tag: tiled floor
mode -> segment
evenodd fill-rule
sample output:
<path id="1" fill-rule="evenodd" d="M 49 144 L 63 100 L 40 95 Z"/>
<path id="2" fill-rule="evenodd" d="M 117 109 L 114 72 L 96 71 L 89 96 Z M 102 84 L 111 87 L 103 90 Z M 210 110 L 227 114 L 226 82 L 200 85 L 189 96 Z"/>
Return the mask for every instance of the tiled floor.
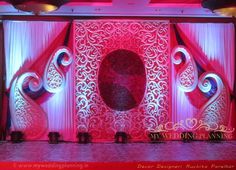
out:
<path id="1" fill-rule="evenodd" d="M 126 162 L 149 161 L 179 161 L 202 160 L 236 160 L 236 141 L 230 141 L 218 143 L 213 143 L 205 141 L 196 141 L 188 143 L 184 143 L 180 141 L 173 141 L 162 143 L 153 144 L 149 143 L 130 143 L 126 144 L 104 143 L 94 143 L 86 144 L 70 143 L 49 144 L 45 141 L 39 141 L 35 142 L 24 142 L 17 144 L 13 144 L 10 142 L 0 142 L 0 161 L 44 161 L 58 161 L 71 162 L 75 161 L 86 162 Z"/>

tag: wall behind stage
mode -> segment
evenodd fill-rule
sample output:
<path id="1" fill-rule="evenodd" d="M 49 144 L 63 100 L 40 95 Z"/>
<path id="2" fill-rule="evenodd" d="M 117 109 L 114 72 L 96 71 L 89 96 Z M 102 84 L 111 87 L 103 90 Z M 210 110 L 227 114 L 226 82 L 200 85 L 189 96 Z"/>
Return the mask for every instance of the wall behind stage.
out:
<path id="1" fill-rule="evenodd" d="M 83 131 L 87 131 L 91 134 L 94 141 L 113 140 L 114 134 L 118 131 L 125 131 L 131 136 L 133 141 L 142 140 L 146 140 L 148 131 L 155 129 L 157 125 L 162 124 L 169 121 L 170 113 L 170 99 L 169 80 L 170 76 L 169 39 L 169 21 L 129 20 L 78 20 L 74 22 L 74 28 L 75 80 L 75 112 L 77 116 L 77 127 L 79 132 Z M 142 60 L 129 60 L 127 57 L 122 59 L 122 55 L 128 55 L 128 53 L 138 56 Z M 144 66 L 144 73 L 137 75 L 137 69 L 142 67 L 142 63 Z M 142 87 L 144 84 L 144 89 L 135 88 L 135 84 Z M 119 56 L 120 60 L 115 60 Z M 104 66 L 109 68 L 102 68 Z M 135 62 L 137 67 L 135 68 Z"/>
<path id="2" fill-rule="evenodd" d="M 27 140 L 46 140 L 49 131 L 59 131 L 62 140 L 69 141 L 76 141 L 77 132 L 89 132 L 92 136 L 92 141 L 113 141 L 116 131 L 124 131 L 128 133 L 133 141 L 148 141 L 148 132 L 153 131 L 165 132 L 166 139 L 181 139 L 181 133 L 185 131 L 191 131 L 196 134 L 198 139 L 207 140 L 210 131 L 216 130 L 223 132 L 226 139 L 232 139 L 232 133 L 235 133 L 235 95 L 233 87 L 235 83 L 234 30 L 233 24 L 199 24 L 195 23 L 183 24 L 176 24 L 174 32 L 172 25 L 168 21 L 148 20 L 100 20 L 73 20 L 73 26 L 68 22 L 24 21 L 4 21 L 4 38 L 6 69 L 6 93 L 15 88 L 11 83 L 25 72 L 32 71 L 39 74 L 40 78 L 46 69 L 45 65 L 53 51 L 63 44 L 67 46 L 66 39 L 73 40 L 73 46 L 74 60 L 69 69 L 62 71 L 66 78 L 65 86 L 63 90 L 47 97 L 37 95 L 38 99 L 28 98 L 27 88 L 21 97 L 23 101 L 19 103 L 17 96 L 11 95 L 11 107 L 16 106 L 16 112 L 3 112 L 1 117 L 7 120 L 11 130 L 20 130 L 24 132 Z M 178 65 L 171 63 L 171 52 L 176 45 L 175 40 L 183 43 L 190 52 L 191 60 L 182 60 L 186 63 Z M 43 124 L 30 116 L 41 115 L 35 107 L 42 108 L 45 122 L 44 132 L 41 136 L 36 129 Z M 183 81 L 182 85 L 189 82 L 194 82 L 194 91 L 185 92 L 178 81 Z M 208 87 L 212 84 L 210 91 L 206 93 L 198 86 L 199 82 Z M 187 67 L 181 67 L 187 64 L 188 67 L 198 64 L 194 72 L 189 73 Z M 31 110 L 23 106 L 22 102 L 29 103 Z M 28 131 L 36 131 L 35 136 L 30 136 Z M 10 123 L 14 118 L 17 126 Z M 52 71 L 51 77 L 58 78 Z M 8 110 L 5 104 L 3 110 Z M 198 76 L 191 76 L 197 72 Z M 70 39 L 68 35 L 73 35 Z"/>

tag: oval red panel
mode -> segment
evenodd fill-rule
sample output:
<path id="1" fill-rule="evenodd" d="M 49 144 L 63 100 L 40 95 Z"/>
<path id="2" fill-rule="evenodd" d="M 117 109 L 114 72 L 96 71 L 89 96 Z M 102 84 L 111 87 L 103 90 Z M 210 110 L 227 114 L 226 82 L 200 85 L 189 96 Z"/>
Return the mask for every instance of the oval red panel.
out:
<path id="1" fill-rule="evenodd" d="M 103 60 L 101 64 L 99 72 L 98 79 L 100 94 L 102 98 L 106 105 L 115 110 L 121 111 L 125 111 L 133 108 L 138 106 L 142 100 L 143 96 L 145 92 L 146 80 L 145 68 L 143 63 L 139 55 L 129 50 L 120 49 L 112 52 L 107 55 Z"/>

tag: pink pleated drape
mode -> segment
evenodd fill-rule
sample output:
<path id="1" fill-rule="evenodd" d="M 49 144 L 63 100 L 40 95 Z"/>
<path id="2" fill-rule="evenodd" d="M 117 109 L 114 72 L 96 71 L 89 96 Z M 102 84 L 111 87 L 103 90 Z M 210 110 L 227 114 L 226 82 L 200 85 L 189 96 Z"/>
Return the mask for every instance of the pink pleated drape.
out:
<path id="1" fill-rule="evenodd" d="M 6 85 L 7 89 L 9 89 L 14 78 L 24 72 L 29 71 L 35 71 L 42 75 L 44 70 L 45 65 L 51 54 L 58 46 L 64 45 L 65 40 L 67 33 L 68 35 L 69 23 L 67 22 L 56 22 L 34 21 L 4 21 L 5 52 L 6 58 Z M 70 68 L 66 75 L 66 87 L 60 92 L 56 94 L 51 96 L 46 100 L 39 103 L 46 113 L 48 117 L 48 131 L 58 131 L 61 135 L 62 140 L 74 140 L 74 122 L 75 118 L 73 116 L 73 92 L 72 71 Z M 48 139 L 47 136 L 47 132 L 43 137 L 38 140 Z"/>

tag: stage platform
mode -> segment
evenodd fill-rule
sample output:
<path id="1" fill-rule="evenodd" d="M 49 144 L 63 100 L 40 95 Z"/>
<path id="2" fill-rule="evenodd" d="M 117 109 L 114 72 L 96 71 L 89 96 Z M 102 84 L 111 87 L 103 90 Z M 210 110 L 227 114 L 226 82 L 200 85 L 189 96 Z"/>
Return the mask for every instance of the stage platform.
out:
<path id="1" fill-rule="evenodd" d="M 225 141 L 217 143 L 213 143 L 208 141 L 194 141 L 186 143 L 179 141 L 171 141 L 160 143 L 129 143 L 125 144 L 107 143 L 97 143 L 81 144 L 70 142 L 64 142 L 57 144 L 50 144 L 46 141 L 25 142 L 14 144 L 8 141 L 9 142 L 0 142 L 0 169 L 20 169 L 24 170 L 31 169 L 106 169 L 146 169 L 236 169 L 236 141 Z"/>

